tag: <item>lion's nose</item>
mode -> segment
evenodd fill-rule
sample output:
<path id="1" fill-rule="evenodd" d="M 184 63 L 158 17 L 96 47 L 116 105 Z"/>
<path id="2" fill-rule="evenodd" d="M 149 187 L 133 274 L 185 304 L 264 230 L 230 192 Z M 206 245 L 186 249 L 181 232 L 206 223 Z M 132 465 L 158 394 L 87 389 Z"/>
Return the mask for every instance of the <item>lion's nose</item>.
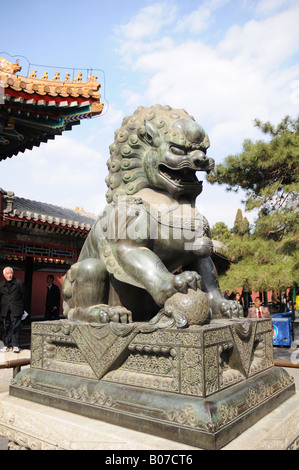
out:
<path id="1" fill-rule="evenodd" d="M 192 156 L 192 161 L 195 167 L 199 168 L 203 166 L 207 163 L 207 158 L 204 152 L 199 150 L 198 150 L 194 152 Z"/>

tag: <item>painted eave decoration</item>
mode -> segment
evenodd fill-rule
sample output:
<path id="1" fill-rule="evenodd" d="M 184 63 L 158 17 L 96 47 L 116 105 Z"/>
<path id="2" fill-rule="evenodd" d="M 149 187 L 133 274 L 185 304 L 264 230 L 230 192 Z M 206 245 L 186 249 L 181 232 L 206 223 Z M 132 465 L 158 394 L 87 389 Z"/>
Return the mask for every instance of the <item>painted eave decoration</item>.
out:
<path id="1" fill-rule="evenodd" d="M 66 130 L 71 130 L 73 125 L 80 124 L 80 121 L 101 114 L 104 104 L 100 102 L 101 96 L 99 91 L 100 85 L 96 76 L 91 73 L 87 76 L 87 81 L 83 81 L 83 75 L 80 71 L 75 78 L 66 72 L 62 78 L 60 72 L 55 72 L 50 79 L 48 72 L 44 72 L 41 77 L 37 79 L 37 71 L 33 70 L 27 77 L 18 75 L 22 68 L 17 61 L 12 63 L 0 56 L 0 161 L 9 158 L 35 146 L 39 146 L 41 142 L 46 142 Z"/>

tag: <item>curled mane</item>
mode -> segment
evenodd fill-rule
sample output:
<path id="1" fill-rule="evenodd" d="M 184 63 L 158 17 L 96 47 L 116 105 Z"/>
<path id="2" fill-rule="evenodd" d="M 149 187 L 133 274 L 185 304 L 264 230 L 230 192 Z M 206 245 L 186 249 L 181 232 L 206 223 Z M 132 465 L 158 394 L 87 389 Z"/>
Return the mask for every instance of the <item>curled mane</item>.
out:
<path id="1" fill-rule="evenodd" d="M 195 119 L 184 110 L 180 110 L 174 109 L 168 106 L 155 105 L 151 107 L 138 107 L 132 116 L 124 117 L 121 128 L 116 130 L 114 143 L 110 147 L 110 157 L 107 163 L 109 173 L 105 180 L 108 187 L 106 195 L 107 202 L 117 202 L 118 198 L 127 195 L 132 195 L 144 188 L 148 187 L 148 183 L 143 166 L 143 160 L 146 153 L 152 146 L 150 142 L 146 139 L 145 121 L 151 121 L 160 131 L 164 135 L 166 140 L 173 123 L 182 118 Z"/>

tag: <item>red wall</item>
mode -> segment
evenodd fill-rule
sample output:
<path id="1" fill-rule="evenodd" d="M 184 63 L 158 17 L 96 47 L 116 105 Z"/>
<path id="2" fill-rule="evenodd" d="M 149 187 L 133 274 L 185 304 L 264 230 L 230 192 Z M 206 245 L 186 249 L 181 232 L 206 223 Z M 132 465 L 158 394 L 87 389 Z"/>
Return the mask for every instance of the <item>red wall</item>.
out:
<path id="1" fill-rule="evenodd" d="M 45 313 L 45 308 L 47 289 L 47 285 L 46 280 L 48 275 L 51 274 L 54 276 L 54 282 L 59 288 L 61 293 L 62 279 L 65 273 L 61 272 L 57 273 L 50 271 L 34 271 L 33 274 L 32 285 L 31 308 L 31 317 L 44 317 Z M 14 269 L 14 276 L 24 282 L 25 276 L 25 272 L 20 270 Z M 4 280 L 3 272 L 1 268 L 0 277 L 0 282 Z M 62 299 L 61 301 L 60 316 L 62 313 Z"/>
<path id="2" fill-rule="evenodd" d="M 31 309 L 31 317 L 38 316 L 44 316 L 45 312 L 45 307 L 47 291 L 47 284 L 46 280 L 48 275 L 51 274 L 54 276 L 54 282 L 59 288 L 61 293 L 61 289 L 62 279 L 65 273 L 56 273 L 49 271 L 35 271 L 33 274 L 32 286 Z M 62 314 L 62 300 L 61 302 L 60 314 Z"/>
<path id="3" fill-rule="evenodd" d="M 16 270 L 14 270 L 14 277 L 21 280 L 22 281 L 24 281 L 25 275 L 24 271 Z M 0 276 L 0 281 L 1 283 L 4 279 L 3 273 L 3 269 L 1 269 Z"/>

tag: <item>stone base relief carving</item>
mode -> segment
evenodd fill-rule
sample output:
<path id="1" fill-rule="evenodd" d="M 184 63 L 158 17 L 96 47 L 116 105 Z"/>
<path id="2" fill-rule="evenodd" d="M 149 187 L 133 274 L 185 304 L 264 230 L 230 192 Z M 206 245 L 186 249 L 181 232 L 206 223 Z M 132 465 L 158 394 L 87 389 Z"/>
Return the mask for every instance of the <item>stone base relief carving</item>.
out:
<path id="1" fill-rule="evenodd" d="M 227 428 L 235 428 L 239 434 L 238 423 L 243 416 L 250 416 L 247 422 L 251 423 L 256 410 L 261 418 L 264 407 L 268 410 L 285 397 L 291 396 L 294 392 L 293 380 L 284 370 L 273 366 L 272 331 L 271 320 L 237 319 L 233 320 L 216 320 L 204 326 L 195 325 L 185 329 L 172 328 L 160 329 L 144 323 L 132 323 L 116 330 L 112 324 L 97 326 L 82 322 L 63 321 L 35 323 L 32 327 L 32 359 L 31 368 L 23 371 L 11 382 L 10 394 L 64 409 L 73 408 L 76 413 L 89 415 L 91 408 L 93 416 L 112 422 L 121 422 L 125 427 L 127 418 L 130 428 L 135 423 L 154 433 L 161 427 L 161 437 L 177 439 L 186 444 L 207 448 L 216 448 L 225 444 Z"/>

